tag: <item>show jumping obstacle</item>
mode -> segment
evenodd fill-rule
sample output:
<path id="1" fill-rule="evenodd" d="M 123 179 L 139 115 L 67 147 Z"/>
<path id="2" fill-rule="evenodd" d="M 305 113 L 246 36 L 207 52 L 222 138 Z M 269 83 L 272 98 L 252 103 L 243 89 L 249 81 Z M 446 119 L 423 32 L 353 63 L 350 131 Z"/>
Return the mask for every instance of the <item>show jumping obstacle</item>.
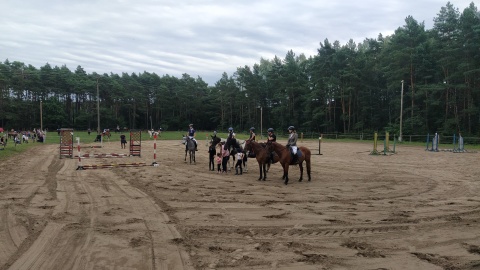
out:
<path id="1" fill-rule="evenodd" d="M 141 155 L 141 131 L 139 130 L 134 130 L 130 131 L 130 156 L 136 156 L 140 157 Z"/>
<path id="2" fill-rule="evenodd" d="M 438 152 L 439 152 L 438 147 L 439 141 L 439 137 L 438 133 L 435 133 L 435 135 L 432 139 L 431 144 L 431 148 L 430 145 L 430 134 L 427 134 L 426 147 L 425 151 Z"/>
<path id="3" fill-rule="evenodd" d="M 141 157 L 141 131 L 130 131 L 130 152 L 128 156 L 124 154 L 95 154 L 91 156 L 87 155 L 81 155 L 80 138 L 77 137 L 78 161 L 78 165 L 77 170 L 96 169 L 106 168 L 127 167 L 137 167 L 146 166 L 145 162 L 126 163 L 110 164 L 100 164 L 86 165 L 82 165 L 82 158 L 96 157 L 97 158 L 122 157 L 136 156 Z M 156 154 L 154 149 L 154 159 L 156 159 Z M 156 148 L 156 143 L 153 147 Z M 155 166 L 154 164 L 151 165 Z"/>
<path id="4" fill-rule="evenodd" d="M 376 131 L 374 134 L 374 142 L 373 151 L 369 154 L 372 155 L 387 155 L 387 153 L 395 154 L 396 152 L 396 137 L 394 134 L 394 139 L 393 150 L 390 150 L 389 141 L 389 132 L 386 132 L 385 135 L 384 143 L 384 147 L 383 151 L 379 152 L 377 149 L 378 141 L 378 134 Z"/>
<path id="5" fill-rule="evenodd" d="M 73 129 L 66 128 L 62 128 L 61 130 L 60 128 L 60 158 L 65 157 L 73 158 Z"/>

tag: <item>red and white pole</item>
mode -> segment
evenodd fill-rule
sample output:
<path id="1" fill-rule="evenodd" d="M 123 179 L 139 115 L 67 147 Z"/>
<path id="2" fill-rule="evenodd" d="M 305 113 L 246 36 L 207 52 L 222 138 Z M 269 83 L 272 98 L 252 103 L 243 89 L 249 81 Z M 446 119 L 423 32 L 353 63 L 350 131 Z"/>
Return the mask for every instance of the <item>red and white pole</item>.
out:
<path id="1" fill-rule="evenodd" d="M 156 161 L 156 147 L 157 133 L 154 133 L 154 160 L 152 164 L 152 166 L 157 167 L 158 167 L 158 163 Z"/>

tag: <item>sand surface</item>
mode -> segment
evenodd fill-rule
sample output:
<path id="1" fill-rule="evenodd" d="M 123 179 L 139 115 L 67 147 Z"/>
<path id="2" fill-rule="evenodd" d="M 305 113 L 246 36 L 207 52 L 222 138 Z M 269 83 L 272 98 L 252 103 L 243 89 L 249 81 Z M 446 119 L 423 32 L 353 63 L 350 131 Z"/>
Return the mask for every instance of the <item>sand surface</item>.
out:
<path id="1" fill-rule="evenodd" d="M 371 156 L 372 143 L 323 142 L 321 148 L 322 155 L 318 155 L 318 141 L 306 141 L 298 144 L 312 149 L 312 180 L 299 182 L 299 167 L 290 167 L 290 182 L 286 186 L 281 179 L 283 172 L 279 163 L 272 166 L 265 181 L 258 181 L 259 169 L 255 159 L 248 159 L 248 171 L 242 175 L 222 174 L 209 170 L 206 142 L 200 141 L 195 164 L 184 163 L 184 147 L 179 141 L 157 141 L 156 160 L 159 166 L 124 167 L 90 170 L 77 170 L 79 159 L 59 158 L 58 145 L 42 145 L 0 163 L 0 269 L 426 269 L 480 269 L 480 153 L 425 152 L 423 147 L 396 146 L 397 155 Z M 153 141 L 143 141 L 141 157 L 82 159 L 82 165 L 131 163 L 144 162 L 149 165 L 154 161 Z M 116 142 L 111 142 L 100 149 L 83 147 L 81 153 L 129 153 Z"/>

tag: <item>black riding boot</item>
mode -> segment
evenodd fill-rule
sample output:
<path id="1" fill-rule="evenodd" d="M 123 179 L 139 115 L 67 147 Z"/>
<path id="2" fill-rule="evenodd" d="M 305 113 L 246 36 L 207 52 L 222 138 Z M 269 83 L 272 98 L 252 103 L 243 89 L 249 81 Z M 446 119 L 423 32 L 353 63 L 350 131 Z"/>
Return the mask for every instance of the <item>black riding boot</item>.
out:
<path id="1" fill-rule="evenodd" d="M 292 164 L 297 164 L 298 160 L 298 158 L 297 154 L 293 154 Z"/>
<path id="2" fill-rule="evenodd" d="M 238 172 L 238 168 L 239 167 L 235 168 L 236 172 L 235 175 L 236 175 L 240 174 Z"/>
<path id="3" fill-rule="evenodd" d="M 198 151 L 197 147 L 197 143 L 195 141 L 195 151 Z"/>
<path id="4" fill-rule="evenodd" d="M 244 168 L 240 167 L 240 175 L 244 174 L 243 173 L 243 169 Z"/>

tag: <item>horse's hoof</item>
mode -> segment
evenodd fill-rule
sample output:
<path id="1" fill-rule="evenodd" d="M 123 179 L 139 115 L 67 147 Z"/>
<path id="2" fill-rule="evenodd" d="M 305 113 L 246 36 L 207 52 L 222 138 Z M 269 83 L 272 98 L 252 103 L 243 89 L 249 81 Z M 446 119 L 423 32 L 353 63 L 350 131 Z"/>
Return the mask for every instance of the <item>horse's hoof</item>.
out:
<path id="1" fill-rule="evenodd" d="M 302 182 L 303 179 L 301 178 L 300 177 L 299 182 Z"/>
<path id="2" fill-rule="evenodd" d="M 287 185 L 288 183 L 288 181 L 285 181 L 284 184 Z"/>

